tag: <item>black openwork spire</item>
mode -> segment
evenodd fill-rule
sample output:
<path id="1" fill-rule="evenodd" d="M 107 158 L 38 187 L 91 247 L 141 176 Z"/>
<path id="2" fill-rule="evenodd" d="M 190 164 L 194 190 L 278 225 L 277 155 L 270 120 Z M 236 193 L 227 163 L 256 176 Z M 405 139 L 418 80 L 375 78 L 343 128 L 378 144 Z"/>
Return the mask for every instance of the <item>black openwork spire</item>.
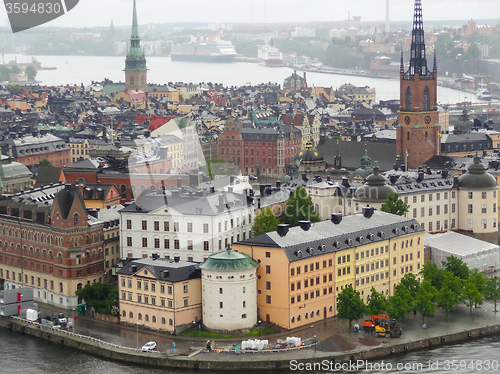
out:
<path id="1" fill-rule="evenodd" d="M 401 56 L 400 69 L 400 73 L 404 73 L 404 63 L 403 54 L 403 50 L 401 47 Z"/>
<path id="2" fill-rule="evenodd" d="M 412 35 L 411 52 L 410 67 L 406 74 L 409 79 L 417 74 L 421 77 L 432 76 L 432 75 L 427 66 L 425 42 L 421 0 L 415 0 L 414 17 Z"/>
<path id="3" fill-rule="evenodd" d="M 434 73 L 437 73 L 437 64 L 436 49 L 434 49 L 434 55 L 433 70 Z"/>

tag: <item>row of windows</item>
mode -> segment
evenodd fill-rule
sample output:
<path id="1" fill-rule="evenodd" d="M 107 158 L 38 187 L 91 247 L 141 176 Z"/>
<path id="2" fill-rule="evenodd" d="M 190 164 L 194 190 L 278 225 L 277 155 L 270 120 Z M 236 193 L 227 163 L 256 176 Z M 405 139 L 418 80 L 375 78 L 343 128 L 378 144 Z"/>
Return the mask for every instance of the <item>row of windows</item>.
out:
<path id="1" fill-rule="evenodd" d="M 23 279 L 23 275 L 21 272 L 17 273 L 13 271 L 10 274 L 10 271 L 6 269 L 5 274 L 5 279 L 15 281 L 21 282 L 25 285 L 32 284 L 30 285 L 35 286 L 35 277 L 24 274 L 24 282 Z M 42 287 L 43 282 L 43 288 L 47 289 L 54 290 L 55 284 L 53 280 L 49 282 L 46 278 L 42 280 L 40 277 L 36 277 L 36 283 L 37 287 Z M 62 282 L 59 282 L 59 293 L 64 293 L 64 286 Z M 4 278 L 4 270 L 0 268 L 0 278 Z M 12 273 L 12 279 L 9 277 Z"/>
<path id="2" fill-rule="evenodd" d="M 224 221 L 224 230 L 227 232 L 228 228 L 233 229 L 240 226 L 240 217 L 236 217 L 236 221 L 232 218 L 228 221 L 229 220 Z M 144 232 L 148 230 L 148 224 L 147 220 L 141 220 L 141 228 Z M 164 220 L 163 225 L 163 231 L 168 232 L 170 231 L 170 222 Z M 153 221 L 153 231 L 160 231 L 160 221 Z M 180 232 L 180 226 L 179 222 L 173 222 L 173 232 Z M 209 233 L 209 223 L 202 223 L 202 229 L 203 233 Z M 186 227 L 187 232 L 193 232 L 194 227 L 192 222 L 187 222 Z M 126 226 L 128 230 L 132 230 L 132 220 L 127 218 L 126 222 Z M 218 222 L 218 232 L 222 232 L 222 222 Z M 247 221 L 243 217 L 242 224 L 244 227 Z M 251 213 L 248 217 L 251 224 Z"/>
<path id="3" fill-rule="evenodd" d="M 314 277 L 316 278 L 305 279 L 303 282 L 304 288 L 306 288 L 310 286 L 319 285 L 321 281 L 321 277 L 319 276 Z M 295 291 L 295 289 L 300 290 L 302 287 L 302 281 L 297 281 L 296 283 L 294 282 L 290 284 L 291 290 L 291 291 Z M 327 276 L 327 274 L 323 274 L 322 279 L 323 283 L 332 282 L 333 280 L 333 273 L 329 273 Z M 266 289 L 270 289 L 270 282 L 266 282 Z M 269 288 L 267 287 L 267 283 L 269 283 Z"/>
<path id="4" fill-rule="evenodd" d="M 360 278 L 361 279 L 356 279 L 356 281 L 355 283 L 357 287 L 361 285 L 368 284 L 384 279 L 384 274 L 386 279 L 389 278 L 389 272 L 387 271 L 388 272 L 383 272 L 369 276 Z"/>
<path id="5" fill-rule="evenodd" d="M 157 323 L 157 319 L 155 315 L 151 316 L 151 322 L 153 323 Z M 144 320 L 148 323 L 150 319 L 148 314 L 144 314 Z M 161 324 L 164 325 L 166 324 L 166 320 L 164 316 L 161 319 Z M 134 318 L 134 314 L 131 310 L 129 313 L 129 318 L 132 319 Z M 142 321 L 143 317 L 142 313 L 138 313 L 138 319 Z M 169 319 L 168 322 L 169 326 L 173 326 L 173 319 Z M 122 317 L 127 317 L 127 313 L 124 309 L 122 312 Z"/>
<path id="6" fill-rule="evenodd" d="M 357 252 L 356 255 L 356 260 L 362 259 L 366 257 L 367 258 L 369 258 L 371 253 L 371 257 L 379 255 L 379 248 L 377 247 L 375 248 L 370 249 L 372 250 L 361 251 Z M 382 247 L 380 247 L 380 254 L 383 254 L 384 252 L 384 248 Z M 389 250 L 389 246 L 385 246 L 385 251 L 387 254 Z"/>
<path id="7" fill-rule="evenodd" d="M 301 302 L 303 300 L 307 300 L 312 299 L 316 297 L 324 296 L 328 294 L 332 294 L 333 292 L 333 286 L 329 286 L 331 287 L 321 289 L 317 289 L 309 292 L 305 292 L 303 295 L 301 294 L 296 295 L 291 297 L 290 302 L 292 304 Z"/>
<path id="8" fill-rule="evenodd" d="M 163 249 L 172 249 L 170 239 L 165 238 L 163 241 Z M 142 248 L 148 248 L 148 238 L 144 237 L 140 239 Z M 133 239 L 130 235 L 126 239 L 126 247 L 133 247 Z M 192 240 L 187 240 L 186 250 L 194 250 L 194 245 Z M 203 241 L 203 251 L 210 251 L 210 241 Z M 180 243 L 179 239 L 173 239 L 173 249 L 180 249 Z M 154 238 L 154 249 L 160 249 L 160 238 Z M 224 243 L 224 248 L 227 248 L 229 239 L 230 238 L 226 237 Z M 218 246 L 219 250 L 222 250 L 222 239 L 219 239 Z M 232 245 L 234 242 L 234 235 L 231 235 L 230 242 Z M 240 241 L 240 234 L 236 234 L 236 241 Z M 243 233 L 242 237 L 244 241 L 246 238 L 246 232 Z"/>
<path id="9" fill-rule="evenodd" d="M 306 312 L 304 315 L 304 317 L 305 319 L 312 318 L 316 315 L 316 317 L 320 316 L 320 310 L 318 309 L 317 308 L 316 312 L 312 311 L 310 313 Z M 291 323 L 293 323 L 301 321 L 301 316 L 300 314 L 295 318 L 296 317 L 294 316 L 291 317 Z M 328 309 L 329 313 L 333 311 L 333 307 L 331 304 Z"/>
<path id="10" fill-rule="evenodd" d="M 435 194 L 435 195 L 436 201 L 442 200 L 441 199 L 441 193 L 439 192 Z M 431 193 L 429 194 L 428 195 L 428 201 L 430 202 L 434 201 L 433 200 L 434 193 Z M 427 195 L 424 194 L 420 195 L 420 202 L 425 202 L 426 200 L 425 196 Z M 413 195 L 412 199 L 413 203 L 417 203 L 417 199 L 418 199 L 417 195 Z M 451 198 L 454 199 L 456 198 L 456 191 L 451 191 Z M 444 192 L 443 195 L 443 199 L 446 200 L 448 199 L 448 192 Z M 404 201 L 407 205 L 409 202 L 409 198 L 408 196 L 404 196 Z"/>
<path id="11" fill-rule="evenodd" d="M 306 273 L 309 271 L 319 270 L 320 268 L 320 263 L 319 261 L 317 262 L 304 265 L 304 273 Z M 296 274 L 300 276 L 302 267 L 298 265 L 298 267 L 290 269 L 290 275 L 293 276 Z M 348 256 L 343 256 L 343 259 L 340 256 L 338 259 L 340 265 L 342 259 L 344 263 L 345 261 L 349 262 L 350 260 L 350 255 L 346 255 Z M 328 267 L 332 267 L 333 265 L 333 259 L 329 259 L 328 262 Z M 323 260 L 322 267 L 325 268 L 327 267 L 327 260 Z"/>

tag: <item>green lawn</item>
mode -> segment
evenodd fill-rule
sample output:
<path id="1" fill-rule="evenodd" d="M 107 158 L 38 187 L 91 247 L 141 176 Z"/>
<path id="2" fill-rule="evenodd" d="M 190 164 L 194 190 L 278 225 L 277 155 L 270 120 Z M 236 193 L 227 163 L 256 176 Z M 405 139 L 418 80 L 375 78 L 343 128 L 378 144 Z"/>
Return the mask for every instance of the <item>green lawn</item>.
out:
<path id="1" fill-rule="evenodd" d="M 252 337 L 259 336 L 259 330 L 253 330 L 241 335 L 220 334 L 204 331 L 200 331 L 193 329 L 189 329 L 180 334 L 182 336 L 200 337 L 207 338 L 224 338 L 247 337 Z M 279 331 L 269 327 L 264 328 L 260 329 L 260 335 L 265 335 L 274 333 Z"/>

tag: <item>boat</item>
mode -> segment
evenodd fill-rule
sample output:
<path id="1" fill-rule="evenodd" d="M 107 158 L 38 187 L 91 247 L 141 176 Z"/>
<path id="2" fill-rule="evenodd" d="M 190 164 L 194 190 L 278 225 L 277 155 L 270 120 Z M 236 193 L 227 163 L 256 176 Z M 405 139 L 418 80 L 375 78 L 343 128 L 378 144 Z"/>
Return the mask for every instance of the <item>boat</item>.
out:
<path id="1" fill-rule="evenodd" d="M 491 101 L 492 97 L 492 96 L 491 92 L 487 89 L 487 84 L 482 82 L 480 82 L 478 86 L 478 91 L 477 89 L 476 95 L 478 100 L 487 101 Z"/>
<path id="2" fill-rule="evenodd" d="M 283 58 L 282 54 L 277 47 L 275 47 L 273 39 L 271 39 L 270 43 L 265 45 L 258 46 L 258 57 L 261 63 L 266 66 L 273 67 L 279 67 L 283 66 Z"/>
<path id="3" fill-rule="evenodd" d="M 222 40 L 216 40 L 214 41 L 199 42 L 193 41 L 178 45 L 173 45 L 170 55 L 172 61 L 208 62 L 223 63 L 229 63 L 233 61 L 237 54 L 234 47 L 231 42 Z"/>

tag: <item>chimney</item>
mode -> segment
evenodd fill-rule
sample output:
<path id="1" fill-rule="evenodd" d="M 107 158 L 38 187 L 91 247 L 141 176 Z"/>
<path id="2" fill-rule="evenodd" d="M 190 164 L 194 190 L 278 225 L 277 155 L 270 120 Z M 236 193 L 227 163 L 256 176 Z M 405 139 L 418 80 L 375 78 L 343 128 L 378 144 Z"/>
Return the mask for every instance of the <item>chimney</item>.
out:
<path id="1" fill-rule="evenodd" d="M 177 178 L 177 187 L 180 188 L 182 187 L 182 180 L 181 178 Z"/>
<path id="2" fill-rule="evenodd" d="M 235 177 L 234 176 L 230 176 L 230 185 L 233 185 L 234 183 Z"/>
<path id="3" fill-rule="evenodd" d="M 265 193 L 265 191 L 266 185 L 262 184 L 259 185 L 260 189 L 260 196 L 263 197 Z"/>
<path id="4" fill-rule="evenodd" d="M 305 172 L 304 174 L 303 172 L 302 176 L 302 180 L 306 182 L 308 181 L 308 179 Z"/>
<path id="5" fill-rule="evenodd" d="M 137 270 L 137 265 L 131 265 L 130 270 L 130 271 L 135 273 Z"/>
<path id="6" fill-rule="evenodd" d="M 427 167 L 427 173 L 428 175 L 432 175 L 432 172 L 430 167 Z"/>
<path id="7" fill-rule="evenodd" d="M 443 178 L 447 178 L 449 174 L 448 169 L 444 169 L 441 173 L 441 175 Z"/>
<path id="8" fill-rule="evenodd" d="M 277 226 L 277 232 L 280 237 L 285 237 L 289 230 L 289 225 L 287 224 L 280 224 L 278 225 Z"/>
<path id="9" fill-rule="evenodd" d="M 233 186 L 228 186 L 228 193 L 233 193 Z"/>
<path id="10" fill-rule="evenodd" d="M 196 174 L 190 174 L 189 177 L 189 185 L 193 187 L 198 187 L 199 185 L 199 176 Z"/>
<path id="11" fill-rule="evenodd" d="M 340 223 L 342 220 L 342 213 L 332 213 L 331 215 L 331 219 L 332 223 L 336 224 L 340 224 Z"/>
<path id="12" fill-rule="evenodd" d="M 310 229 L 311 225 L 311 221 L 303 220 L 302 220 L 298 222 L 299 226 L 305 231 L 308 231 Z"/>
<path id="13" fill-rule="evenodd" d="M 152 257 L 153 260 L 157 260 L 159 258 L 159 254 L 157 253 L 152 253 L 151 257 Z"/>
<path id="14" fill-rule="evenodd" d="M 401 171 L 405 172 L 406 170 L 406 166 L 405 165 L 401 165 L 401 167 L 400 165 Z"/>
<path id="15" fill-rule="evenodd" d="M 391 184 L 395 184 L 397 181 L 399 177 L 399 175 L 392 174 L 391 176 L 390 174 L 390 182 Z"/>
<path id="16" fill-rule="evenodd" d="M 279 189 L 281 188 L 281 181 L 276 181 L 276 188 Z"/>
<path id="17" fill-rule="evenodd" d="M 393 170 L 396 171 L 398 170 L 398 168 L 397 164 L 393 164 Z"/>
<path id="18" fill-rule="evenodd" d="M 418 171 L 417 183 L 421 183 L 424 179 L 424 172 L 421 170 Z"/>
<path id="19" fill-rule="evenodd" d="M 216 187 L 212 186 L 210 188 L 210 194 L 216 193 L 215 192 L 215 188 Z"/>
<path id="20" fill-rule="evenodd" d="M 266 184 L 265 193 L 266 197 L 267 195 L 271 195 L 272 189 L 272 185 L 270 184 Z"/>
<path id="21" fill-rule="evenodd" d="M 223 194 L 219 194 L 218 199 L 218 203 L 219 207 L 222 207 L 224 204 L 224 196 Z"/>
<path id="22" fill-rule="evenodd" d="M 350 185 L 347 178 L 345 177 L 343 177 L 342 180 L 342 186 L 346 187 L 344 188 L 349 188 L 350 186 Z"/>
<path id="23" fill-rule="evenodd" d="M 176 254 L 175 256 L 174 254 L 174 262 L 178 263 L 180 260 L 180 255 Z"/>
<path id="24" fill-rule="evenodd" d="M 375 209 L 372 207 L 364 207 L 362 210 L 363 216 L 366 218 L 371 218 L 373 216 L 374 212 Z"/>
<path id="25" fill-rule="evenodd" d="M 327 180 L 328 182 L 331 181 L 331 178 L 329 174 L 327 177 Z"/>

